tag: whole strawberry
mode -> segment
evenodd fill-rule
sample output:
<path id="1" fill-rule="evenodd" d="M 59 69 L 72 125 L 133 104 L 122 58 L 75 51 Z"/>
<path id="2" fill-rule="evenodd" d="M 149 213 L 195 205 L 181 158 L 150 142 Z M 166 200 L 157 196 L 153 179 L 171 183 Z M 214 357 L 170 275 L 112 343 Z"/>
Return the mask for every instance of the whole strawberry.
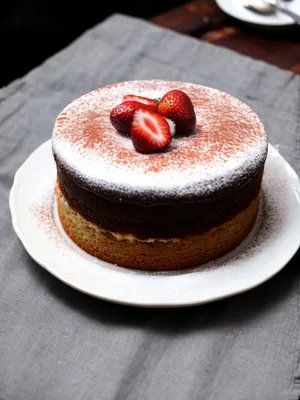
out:
<path id="1" fill-rule="evenodd" d="M 161 99 L 157 107 L 157 112 L 165 117 L 174 121 L 176 127 L 176 131 L 181 132 L 192 131 L 195 127 L 196 121 L 196 117 L 193 105 L 191 100 L 189 96 L 185 93 L 179 90 L 173 90 L 166 93 Z"/>
<path id="2" fill-rule="evenodd" d="M 110 114 L 110 120 L 113 126 L 120 132 L 129 134 L 131 127 L 135 111 L 140 108 L 150 110 L 154 109 L 151 106 L 134 101 L 126 101 L 114 107 Z"/>

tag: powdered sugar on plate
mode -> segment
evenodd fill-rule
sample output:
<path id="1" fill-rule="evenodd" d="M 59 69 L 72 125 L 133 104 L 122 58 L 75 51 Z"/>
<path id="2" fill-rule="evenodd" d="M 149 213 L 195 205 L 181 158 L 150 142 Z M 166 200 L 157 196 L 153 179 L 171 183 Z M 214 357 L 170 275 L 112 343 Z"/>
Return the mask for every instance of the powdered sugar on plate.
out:
<path id="1" fill-rule="evenodd" d="M 265 159 L 267 150 L 267 140 L 264 128 L 258 117 L 249 107 L 230 95 L 214 89 L 188 83 L 155 80 L 125 82 L 96 90 L 81 97 L 66 107 L 58 117 L 53 131 L 53 151 L 59 164 L 67 171 L 69 171 L 77 182 L 94 191 L 100 188 L 108 192 L 118 193 L 124 197 L 131 197 L 151 194 L 153 200 L 170 196 L 174 198 L 185 198 L 190 195 L 209 196 L 236 182 L 246 180 L 248 175 L 258 171 Z M 117 132 L 111 124 L 109 116 L 111 109 L 121 102 L 124 95 L 132 94 L 154 98 L 160 97 L 166 92 L 175 88 L 182 90 L 189 95 L 194 105 L 197 119 L 197 126 L 195 132 L 189 135 L 175 135 L 171 144 L 166 151 L 147 155 L 138 153 L 134 148 L 130 137 Z"/>
<path id="2" fill-rule="evenodd" d="M 30 255 L 43 267 L 66 284 L 78 290 L 98 298 L 119 303 L 145 307 L 180 307 L 205 303 L 234 295 L 253 288 L 269 279 L 281 270 L 296 252 L 300 242 L 300 189 L 298 177 L 286 161 L 270 145 L 263 182 L 263 197 L 261 218 L 252 232 L 236 250 L 217 260 L 191 270 L 157 273 L 130 270 L 95 259 L 76 246 L 64 233 L 56 222 L 53 210 L 56 170 L 51 151 L 51 142 L 48 141 L 37 149 L 17 172 L 10 195 L 10 205 L 14 229 Z"/>

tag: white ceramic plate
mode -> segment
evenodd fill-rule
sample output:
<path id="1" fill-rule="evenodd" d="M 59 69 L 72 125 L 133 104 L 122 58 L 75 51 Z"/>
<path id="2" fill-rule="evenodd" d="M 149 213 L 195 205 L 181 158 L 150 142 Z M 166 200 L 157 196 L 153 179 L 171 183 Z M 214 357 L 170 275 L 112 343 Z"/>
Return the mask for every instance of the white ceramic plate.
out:
<path id="1" fill-rule="evenodd" d="M 243 0 L 216 0 L 218 5 L 224 12 L 233 17 L 242 21 L 253 24 L 264 26 L 286 26 L 295 24 L 293 19 L 287 15 L 280 12 L 277 12 L 271 15 L 262 15 L 254 12 L 247 9 L 243 6 Z M 293 0 L 289 1 L 285 1 L 284 5 L 294 12 L 300 16 L 300 0 Z"/>
<path id="2" fill-rule="evenodd" d="M 263 183 L 263 198 L 260 216 L 253 230 L 239 248 L 224 257 L 200 267 L 180 272 L 160 272 L 154 273 L 130 270 L 95 259 L 77 247 L 64 232 L 58 221 L 54 199 L 54 191 L 56 176 L 56 169 L 51 150 L 51 141 L 49 140 L 35 150 L 17 172 L 10 194 L 10 205 L 14 229 L 28 252 L 34 260 L 56 277 L 68 285 L 94 297 L 118 303 L 146 307 L 178 307 L 194 305 L 214 301 L 246 291 L 259 285 L 278 273 L 288 262 L 297 250 L 300 243 L 300 192 L 298 175 L 274 148 L 270 145 Z"/>

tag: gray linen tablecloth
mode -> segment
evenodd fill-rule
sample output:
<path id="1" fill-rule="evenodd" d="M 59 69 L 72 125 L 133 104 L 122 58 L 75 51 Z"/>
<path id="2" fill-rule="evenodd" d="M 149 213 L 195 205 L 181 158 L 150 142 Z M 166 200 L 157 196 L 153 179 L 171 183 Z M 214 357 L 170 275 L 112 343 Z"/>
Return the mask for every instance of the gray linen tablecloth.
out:
<path id="1" fill-rule="evenodd" d="M 188 81 L 211 86 L 228 92 L 249 104 L 260 116 L 266 127 L 270 140 L 299 173 L 300 161 L 300 102 L 300 77 L 272 66 L 155 26 L 140 20 L 120 15 L 113 15 L 78 39 L 69 47 L 53 57 L 21 79 L 0 90 L 0 229 L 0 400 L 40 399 L 45 400 L 77 400 L 81 399 L 110 400 L 199 400 L 297 400 L 300 393 L 299 264 L 299 252 L 282 272 L 266 283 L 247 293 L 210 304 L 186 309 L 142 309 L 116 305 L 93 299 L 66 286 L 37 265 L 27 254 L 12 228 L 8 202 L 8 196 L 15 172 L 27 157 L 37 146 L 50 137 L 55 117 L 67 103 L 86 92 L 110 83 L 133 79 L 158 78 Z"/>

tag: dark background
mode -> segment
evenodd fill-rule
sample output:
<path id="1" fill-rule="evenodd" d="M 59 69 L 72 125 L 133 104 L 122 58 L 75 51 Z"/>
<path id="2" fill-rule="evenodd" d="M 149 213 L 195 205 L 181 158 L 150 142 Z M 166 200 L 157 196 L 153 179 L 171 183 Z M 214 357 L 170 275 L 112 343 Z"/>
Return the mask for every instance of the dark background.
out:
<path id="1" fill-rule="evenodd" d="M 100 0 L 96 1 L 86 0 L 77 1 L 65 0 L 2 0 L 0 7 L 0 55 L 1 62 L 0 87 L 4 86 L 13 80 L 22 76 L 50 56 L 66 46 L 87 29 L 100 22 L 113 13 L 118 12 L 147 19 L 171 8 L 187 2 L 187 0 L 142 0 L 128 1 L 124 0 L 119 3 L 113 0 Z"/>

